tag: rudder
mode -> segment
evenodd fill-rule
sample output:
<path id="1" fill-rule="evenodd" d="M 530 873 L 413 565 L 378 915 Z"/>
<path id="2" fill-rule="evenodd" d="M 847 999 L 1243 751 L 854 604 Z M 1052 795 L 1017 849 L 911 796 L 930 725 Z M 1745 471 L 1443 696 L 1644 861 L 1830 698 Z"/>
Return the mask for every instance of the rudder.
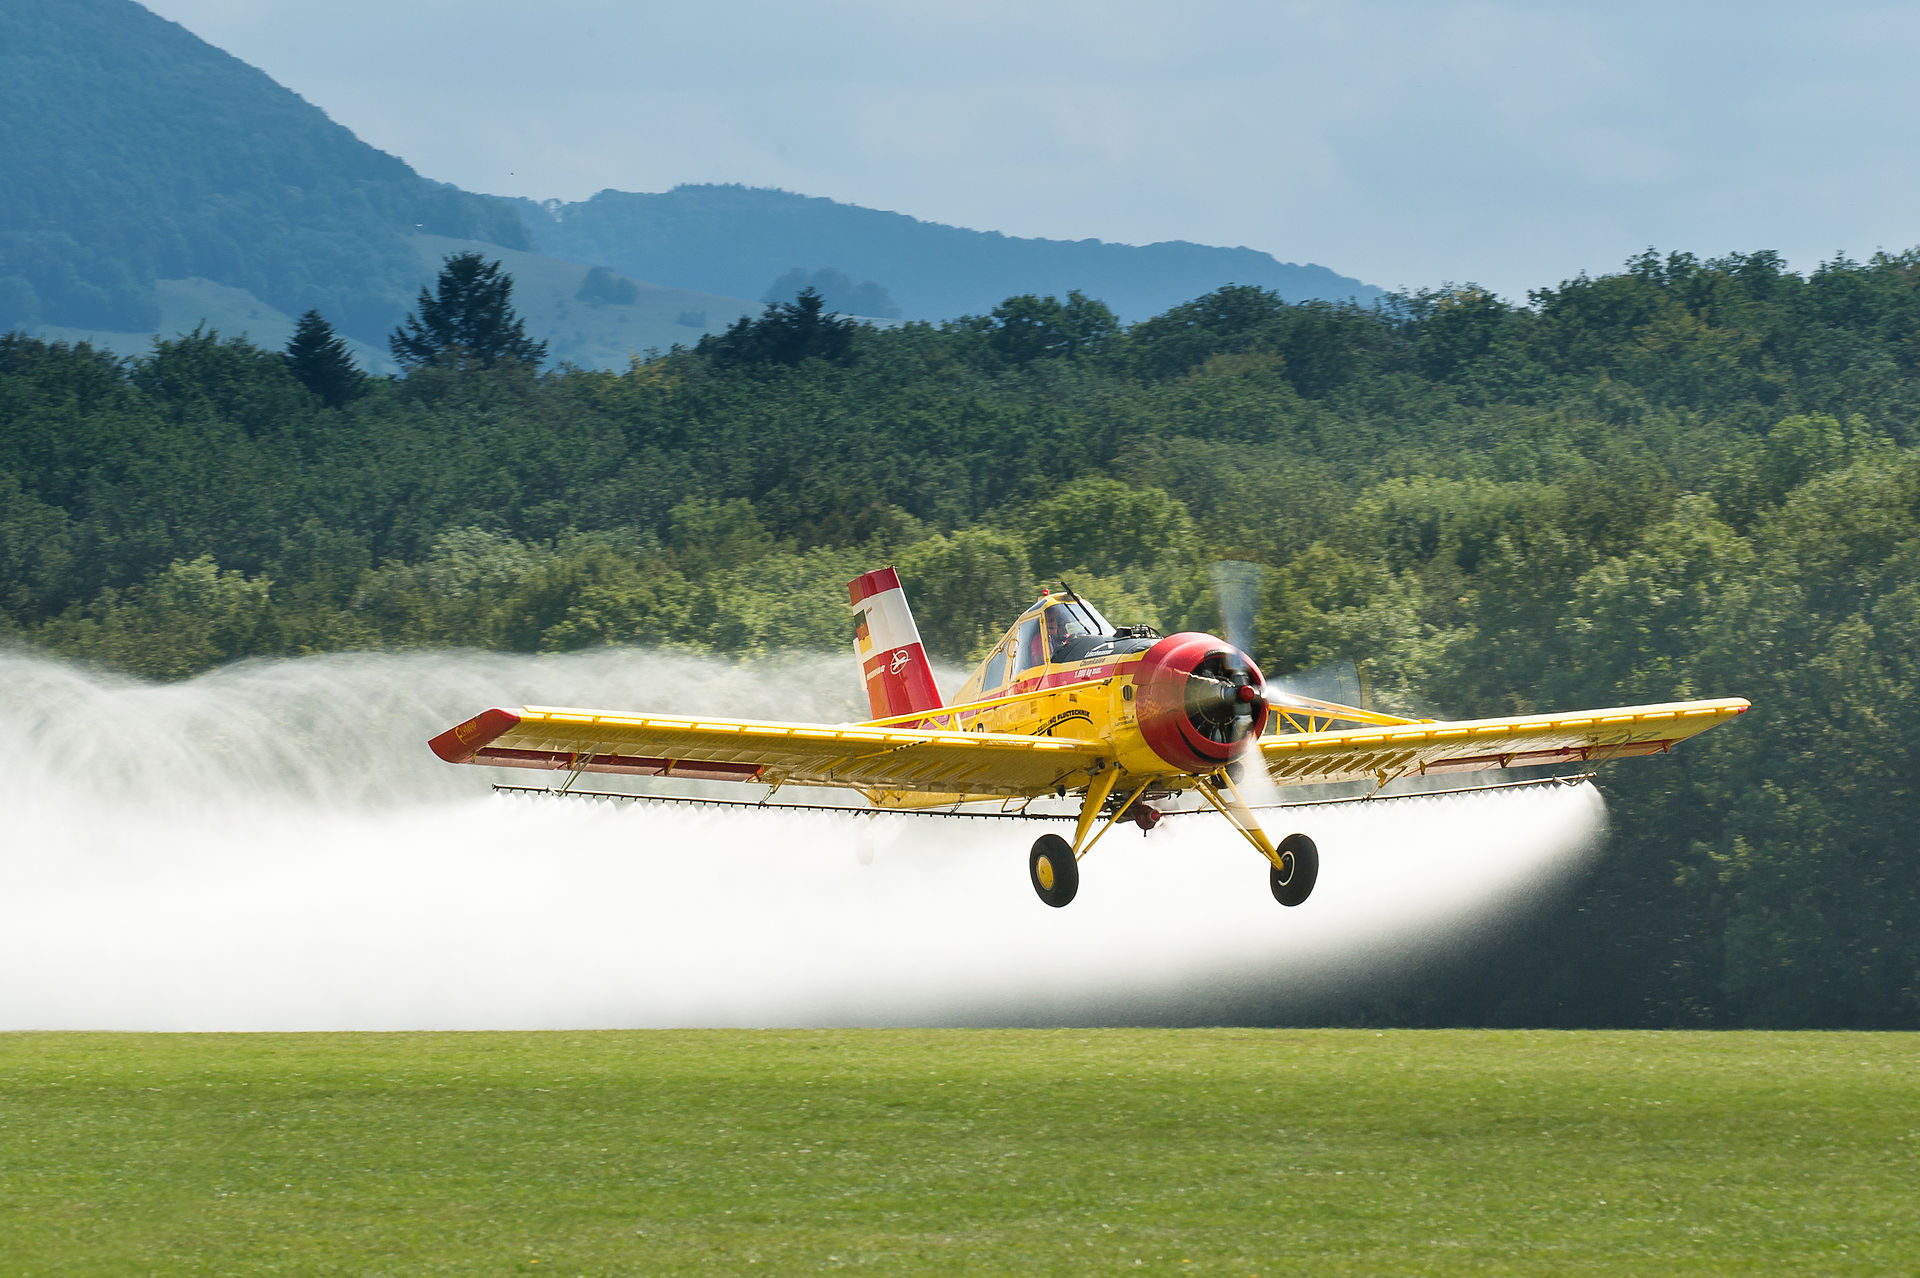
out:
<path id="1" fill-rule="evenodd" d="M 855 646 L 874 719 L 884 719 L 939 709 L 944 705 L 895 568 L 890 566 L 858 576 L 848 586 L 854 621 Z"/>

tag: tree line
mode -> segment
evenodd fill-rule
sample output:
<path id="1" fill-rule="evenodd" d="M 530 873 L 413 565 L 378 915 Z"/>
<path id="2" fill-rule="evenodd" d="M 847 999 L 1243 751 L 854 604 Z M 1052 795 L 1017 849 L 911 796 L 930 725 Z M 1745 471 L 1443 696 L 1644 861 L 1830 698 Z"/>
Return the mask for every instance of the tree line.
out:
<path id="1" fill-rule="evenodd" d="M 17 336 L 0 339 L 0 629 L 9 641 L 168 679 L 248 656 L 440 644 L 555 652 L 605 644 L 671 645 L 734 656 L 845 645 L 844 581 L 878 562 L 898 562 L 931 649 L 955 663 L 979 651 L 1042 581 L 1066 577 L 1117 621 L 1215 628 L 1206 564 L 1228 557 L 1266 564 L 1256 654 L 1271 673 L 1344 658 L 1366 663 L 1382 706 L 1433 715 L 1478 715 L 1719 695 L 1751 696 L 1754 712 L 1665 758 L 1608 772 L 1612 840 L 1591 881 L 1532 930 L 1366 1017 L 1410 1023 L 1920 1026 L 1920 855 L 1907 836 L 1920 736 L 1920 253 L 1830 262 L 1803 276 L 1765 252 L 1709 260 L 1648 253 L 1614 274 L 1577 278 L 1513 304 L 1466 285 L 1398 297 L 1379 307 L 1287 303 L 1258 288 L 1227 287 L 1132 326 L 1089 297 L 1024 297 L 945 325 L 860 326 L 796 298 L 700 343 L 609 371 L 541 367 L 529 345 L 485 359 L 451 338 L 396 377 L 327 382 L 324 319 L 284 353 L 202 332 L 161 342 L 139 360 Z M 433 332 L 427 294 L 397 340 Z"/>

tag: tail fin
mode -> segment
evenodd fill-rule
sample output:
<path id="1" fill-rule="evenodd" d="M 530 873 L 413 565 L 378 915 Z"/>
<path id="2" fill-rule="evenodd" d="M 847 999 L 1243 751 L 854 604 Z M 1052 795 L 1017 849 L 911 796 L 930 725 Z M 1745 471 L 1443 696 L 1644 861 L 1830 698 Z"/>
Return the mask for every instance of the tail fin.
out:
<path id="1" fill-rule="evenodd" d="M 856 650 L 874 719 L 883 719 L 942 708 L 944 704 L 895 569 L 891 566 L 864 574 L 849 583 Z"/>

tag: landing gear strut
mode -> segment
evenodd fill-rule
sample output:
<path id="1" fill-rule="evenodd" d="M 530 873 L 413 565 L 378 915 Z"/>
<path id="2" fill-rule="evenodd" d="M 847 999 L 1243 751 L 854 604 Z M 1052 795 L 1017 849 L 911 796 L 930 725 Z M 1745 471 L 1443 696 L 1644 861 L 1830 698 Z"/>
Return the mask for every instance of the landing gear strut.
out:
<path id="1" fill-rule="evenodd" d="M 1316 882 L 1319 865 L 1317 846 L 1311 838 L 1303 833 L 1290 834 L 1276 846 L 1269 840 L 1253 810 L 1248 806 L 1230 770 L 1224 777 L 1224 789 L 1203 778 L 1196 778 L 1196 788 L 1222 815 L 1227 817 L 1254 848 L 1270 862 L 1270 886 L 1274 896 L 1283 906 L 1301 905 L 1310 895 Z"/>

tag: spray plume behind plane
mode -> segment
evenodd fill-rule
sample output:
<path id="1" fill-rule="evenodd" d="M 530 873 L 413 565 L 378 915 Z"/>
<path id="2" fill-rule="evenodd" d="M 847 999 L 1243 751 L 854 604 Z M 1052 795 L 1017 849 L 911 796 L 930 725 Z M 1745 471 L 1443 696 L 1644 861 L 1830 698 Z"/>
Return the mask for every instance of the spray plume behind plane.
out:
<path id="1" fill-rule="evenodd" d="M 1313 809 L 1312 823 L 1327 857 L 1312 911 L 1277 911 L 1231 833 L 1199 820 L 1104 844 L 1101 882 L 1068 912 L 1047 910 L 1022 883 L 1004 823 L 638 807 L 495 797 L 482 770 L 444 768 L 418 745 L 449 711 L 506 685 L 552 705 L 604 701 L 674 710 L 859 719 L 844 657 L 799 658 L 745 666 L 644 652 L 612 651 L 580 656 L 364 655 L 246 663 L 185 683 L 150 686 L 20 654 L 0 657 L 0 689 L 16 743 L 0 785 L 9 831 L 0 855 L 0 1029 L 261 1030 L 763 1025 L 1204 1023 L 1332 1014 L 1470 949 L 1571 882 L 1605 830 L 1604 804 L 1590 785 Z"/>

